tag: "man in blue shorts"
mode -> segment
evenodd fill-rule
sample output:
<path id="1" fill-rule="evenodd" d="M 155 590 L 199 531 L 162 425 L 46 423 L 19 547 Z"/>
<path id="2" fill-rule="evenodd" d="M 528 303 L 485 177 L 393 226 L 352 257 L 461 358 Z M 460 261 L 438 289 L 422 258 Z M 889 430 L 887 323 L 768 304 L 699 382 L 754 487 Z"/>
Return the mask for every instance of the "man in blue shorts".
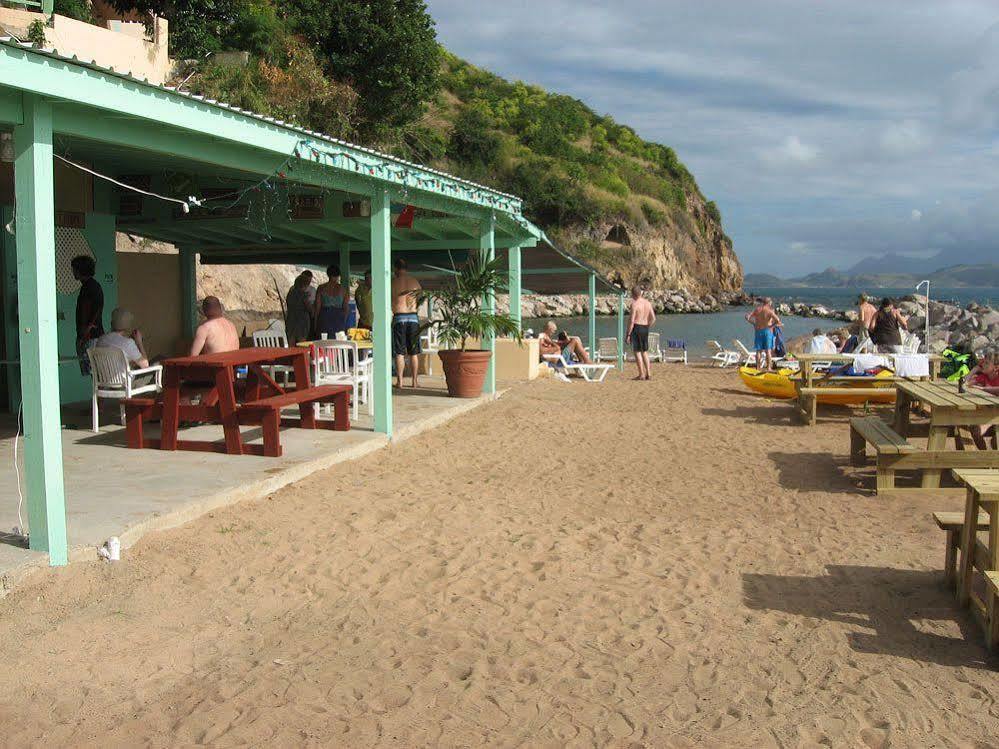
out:
<path id="1" fill-rule="evenodd" d="M 755 332 L 754 343 L 757 369 L 762 371 L 764 358 L 766 362 L 766 370 L 770 370 L 774 367 L 772 361 L 774 345 L 774 327 L 781 325 L 781 320 L 774 310 L 771 298 L 763 298 L 758 300 L 757 306 L 751 312 L 746 315 L 746 320 L 754 325 Z"/>
<path id="2" fill-rule="evenodd" d="M 404 258 L 398 257 L 393 260 L 394 272 L 391 284 L 391 296 L 393 316 L 392 323 L 392 352 L 395 358 L 397 381 L 397 386 L 401 389 L 403 385 L 403 375 L 407 359 L 410 367 L 412 387 L 418 388 L 419 355 L 421 352 L 419 319 L 417 313 L 417 302 L 416 295 L 422 288 L 418 280 L 409 274 L 407 264 Z"/>

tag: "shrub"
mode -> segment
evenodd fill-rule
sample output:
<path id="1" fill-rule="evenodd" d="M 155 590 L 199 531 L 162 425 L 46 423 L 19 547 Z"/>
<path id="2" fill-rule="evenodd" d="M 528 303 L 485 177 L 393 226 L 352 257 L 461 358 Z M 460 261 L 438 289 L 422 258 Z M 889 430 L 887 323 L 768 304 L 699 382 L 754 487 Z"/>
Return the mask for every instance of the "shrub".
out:
<path id="1" fill-rule="evenodd" d="M 40 20 L 36 20 L 29 23 L 27 39 L 30 43 L 40 47 L 46 47 L 45 24 Z"/>
<path id="2" fill-rule="evenodd" d="M 91 6 L 87 0 L 55 0 L 53 8 L 54 13 L 83 22 L 90 23 L 94 22 Z"/>
<path id="3" fill-rule="evenodd" d="M 642 212 L 646 220 L 650 225 L 657 226 L 666 223 L 667 217 L 666 213 L 648 201 L 642 201 L 641 206 Z"/>
<path id="4" fill-rule="evenodd" d="M 720 211 L 714 201 L 708 201 L 706 204 L 706 211 L 708 215 L 715 223 L 720 224 L 722 219 Z"/>
<path id="5" fill-rule="evenodd" d="M 501 138 L 493 131 L 493 124 L 487 108 L 480 105 L 473 105 L 463 109 L 455 121 L 447 149 L 447 155 L 457 161 L 473 165 L 491 165 L 497 161 L 501 147 Z"/>

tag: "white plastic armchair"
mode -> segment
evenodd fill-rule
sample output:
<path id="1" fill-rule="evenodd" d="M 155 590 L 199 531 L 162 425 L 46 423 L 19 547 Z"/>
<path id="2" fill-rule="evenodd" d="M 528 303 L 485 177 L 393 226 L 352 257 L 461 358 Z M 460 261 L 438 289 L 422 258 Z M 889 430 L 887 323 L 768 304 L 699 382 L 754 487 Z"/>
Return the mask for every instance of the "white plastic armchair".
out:
<path id="1" fill-rule="evenodd" d="M 438 353 L 440 344 L 439 341 L 439 332 L 437 326 L 432 326 L 425 329 L 420 337 L 421 349 L 421 353 L 431 355 L 427 357 L 427 374 L 431 376 L 434 375 L 432 369 L 434 357 L 433 355 Z"/>
<path id="2" fill-rule="evenodd" d="M 373 400 L 370 393 L 372 373 L 371 367 L 373 359 L 369 358 L 361 361 L 357 344 L 353 341 L 322 341 L 315 343 L 316 355 L 313 360 L 313 381 L 315 385 L 334 384 L 348 384 L 353 388 L 352 399 L 352 418 L 356 420 L 358 412 L 358 404 L 363 401 L 367 404 L 369 416 L 373 414 Z"/>
<path id="3" fill-rule="evenodd" d="M 124 400 L 142 394 L 159 392 L 162 388 L 162 365 L 156 365 L 135 369 L 131 368 L 124 351 L 113 347 L 94 347 L 87 351 L 91 367 L 92 385 L 92 430 L 99 433 L 99 398 L 118 400 L 121 417 L 121 424 L 125 424 Z M 145 375 L 153 375 L 153 383 L 137 384 L 136 380 Z"/>
<path id="4" fill-rule="evenodd" d="M 274 325 L 266 329 L 252 333 L 254 347 L 269 348 L 289 348 L 285 330 Z M 294 367 L 287 365 L 268 365 L 267 368 L 272 379 L 281 374 L 282 385 L 287 385 L 294 372 Z"/>
<path id="5" fill-rule="evenodd" d="M 648 349 L 649 361 L 664 362 L 662 347 L 661 349 L 661 338 L 660 333 L 654 332 L 650 332 L 648 335 Z"/>

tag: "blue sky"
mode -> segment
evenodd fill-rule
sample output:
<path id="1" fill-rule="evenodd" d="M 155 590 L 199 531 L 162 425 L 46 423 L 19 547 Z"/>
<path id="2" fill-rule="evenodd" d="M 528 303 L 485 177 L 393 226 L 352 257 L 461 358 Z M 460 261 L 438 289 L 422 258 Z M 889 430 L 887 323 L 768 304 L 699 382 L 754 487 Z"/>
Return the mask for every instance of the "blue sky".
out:
<path id="1" fill-rule="evenodd" d="M 596 110 L 634 127 L 643 137 L 673 146 L 694 174 L 706 195 L 718 203 L 728 232 L 747 271 L 794 275 L 833 266 L 845 269 L 862 258 L 891 252 L 940 258 L 941 264 L 999 261 L 999 1 L 995 0 L 614 0 L 506 0 L 500 4 L 466 0 L 428 0 L 442 43 L 457 54 L 510 79 L 520 79 L 580 98 Z"/>

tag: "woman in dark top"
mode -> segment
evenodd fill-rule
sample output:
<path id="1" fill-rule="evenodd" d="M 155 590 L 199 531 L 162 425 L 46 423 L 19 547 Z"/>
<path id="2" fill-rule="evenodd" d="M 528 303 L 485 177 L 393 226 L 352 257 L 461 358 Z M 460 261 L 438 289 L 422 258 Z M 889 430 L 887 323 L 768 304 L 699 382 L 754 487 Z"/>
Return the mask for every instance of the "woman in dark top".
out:
<path id="1" fill-rule="evenodd" d="M 73 258 L 71 264 L 74 277 L 82 284 L 77 300 L 75 320 L 76 330 L 76 350 L 80 360 L 81 373 L 88 374 L 90 370 L 86 352 L 91 341 L 95 340 L 104 334 L 103 319 L 104 296 L 102 288 L 95 278 L 95 261 L 90 257 L 81 255 Z"/>
<path id="2" fill-rule="evenodd" d="M 902 347 L 902 341 L 901 330 L 907 330 L 907 324 L 905 319 L 889 298 L 884 298 L 879 309 L 872 319 L 871 328 L 871 340 L 876 344 L 880 353 L 901 353 Z"/>

